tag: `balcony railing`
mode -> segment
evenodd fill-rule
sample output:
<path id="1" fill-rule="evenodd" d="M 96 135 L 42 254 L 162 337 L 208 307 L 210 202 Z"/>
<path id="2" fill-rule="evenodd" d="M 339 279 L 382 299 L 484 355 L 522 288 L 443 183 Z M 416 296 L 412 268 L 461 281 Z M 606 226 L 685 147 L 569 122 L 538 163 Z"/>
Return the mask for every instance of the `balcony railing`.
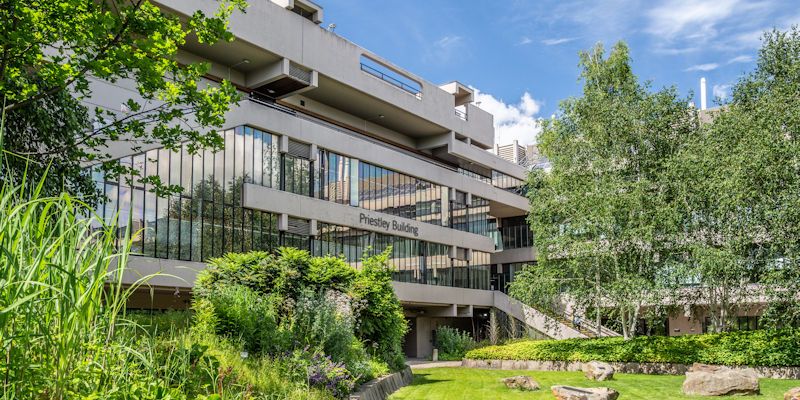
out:
<path id="1" fill-rule="evenodd" d="M 468 116 L 467 113 L 461 110 L 457 109 L 455 109 L 455 115 L 461 119 L 466 121 L 468 120 Z"/>
<path id="2" fill-rule="evenodd" d="M 413 95 L 418 98 L 421 98 L 422 95 L 420 89 L 407 84 L 393 77 L 366 64 L 362 63 L 360 65 L 362 71 L 363 71 L 394 86 L 395 86 Z"/>

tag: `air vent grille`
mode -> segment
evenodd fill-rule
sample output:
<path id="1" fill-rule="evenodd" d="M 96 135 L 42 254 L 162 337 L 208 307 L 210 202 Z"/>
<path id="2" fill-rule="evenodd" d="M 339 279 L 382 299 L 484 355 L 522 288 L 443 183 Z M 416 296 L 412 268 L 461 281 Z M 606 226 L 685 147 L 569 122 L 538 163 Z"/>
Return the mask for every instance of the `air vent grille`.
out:
<path id="1" fill-rule="evenodd" d="M 288 154 L 297 157 L 308 159 L 310 158 L 310 145 L 303 143 L 290 140 L 289 139 L 288 148 Z"/>
<path id="2" fill-rule="evenodd" d="M 294 234 L 306 236 L 310 235 L 310 222 L 306 220 L 294 218 L 289 217 L 288 220 L 288 225 L 287 232 Z"/>
<path id="3" fill-rule="evenodd" d="M 311 72 L 294 63 L 290 62 L 289 71 L 289 75 L 294 78 L 310 85 L 311 79 Z"/>

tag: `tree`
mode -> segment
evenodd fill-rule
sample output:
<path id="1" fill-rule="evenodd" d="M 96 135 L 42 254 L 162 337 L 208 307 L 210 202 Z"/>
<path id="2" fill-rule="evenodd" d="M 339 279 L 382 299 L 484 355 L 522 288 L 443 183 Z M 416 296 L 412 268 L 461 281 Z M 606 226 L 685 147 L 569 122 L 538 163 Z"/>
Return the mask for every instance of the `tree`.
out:
<path id="1" fill-rule="evenodd" d="M 0 9 L 0 97 L 6 124 L 3 140 L 8 168 L 2 169 L 3 179 L 14 179 L 25 173 L 36 183 L 48 166 L 56 173 L 50 175 L 44 191 L 51 193 L 69 190 L 93 200 L 98 197 L 83 166 L 100 163 L 104 171 L 112 177 L 130 173 L 133 179 L 150 182 L 160 194 L 175 192 L 177 188 L 168 187 L 156 177 L 140 177 L 134 169 L 112 162 L 105 150 L 112 141 L 128 141 L 136 152 L 144 144 L 159 142 L 169 149 L 179 148 L 182 142 L 188 142 L 192 154 L 203 148 L 219 149 L 224 144 L 215 130 L 221 126 L 229 105 L 239 100 L 235 88 L 225 79 L 218 84 L 203 83 L 202 78 L 210 66 L 205 63 L 180 63 L 177 58 L 178 50 L 190 35 L 202 44 L 210 45 L 219 40 L 233 40 L 227 29 L 228 18 L 236 9 L 244 11 L 246 0 L 219 0 L 219 7 L 213 16 L 198 11 L 184 21 L 175 15 L 167 15 L 147 0 L 105 0 L 101 1 L 57 0 L 33 2 L 25 0 L 3 0 Z M 111 84 L 128 81 L 135 83 L 136 93 L 129 99 L 122 99 L 127 111 L 100 109 L 88 110 L 82 101 L 91 98 L 97 80 Z"/>
<path id="2" fill-rule="evenodd" d="M 578 310 L 595 310 L 596 326 L 600 327 L 601 309 L 608 309 L 618 319 L 626 339 L 634 336 L 643 306 L 653 303 L 657 294 L 673 285 L 661 276 L 670 248 L 662 239 L 670 216 L 669 186 L 663 173 L 664 164 L 698 128 L 697 115 L 689 109 L 687 99 L 680 99 L 674 87 L 652 92 L 649 83 L 641 84 L 633 73 L 627 45 L 619 42 L 606 58 L 602 44 L 580 55 L 581 78 L 584 84 L 582 96 L 561 102 L 558 115 L 545 123 L 539 141 L 540 152 L 551 161 L 551 171 L 535 170 L 529 177 L 530 214 L 528 218 L 532 228 L 539 257 L 536 273 L 549 278 L 545 280 L 526 279 L 512 284 L 512 292 L 551 293 L 555 282 Z"/>
<path id="3" fill-rule="evenodd" d="M 800 301 L 796 294 L 800 276 L 798 261 L 800 254 L 800 134 L 800 31 L 796 27 L 787 32 L 773 31 L 764 35 L 756 69 L 741 78 L 733 88 L 731 101 L 712 113 L 713 119 L 703 130 L 677 157 L 673 167 L 680 219 L 685 230 L 684 251 L 688 258 L 687 268 L 697 278 L 700 287 L 688 301 L 705 304 L 715 330 L 728 330 L 739 309 L 752 306 L 766 297 L 771 303 L 767 322 L 774 326 L 800 323 Z"/>

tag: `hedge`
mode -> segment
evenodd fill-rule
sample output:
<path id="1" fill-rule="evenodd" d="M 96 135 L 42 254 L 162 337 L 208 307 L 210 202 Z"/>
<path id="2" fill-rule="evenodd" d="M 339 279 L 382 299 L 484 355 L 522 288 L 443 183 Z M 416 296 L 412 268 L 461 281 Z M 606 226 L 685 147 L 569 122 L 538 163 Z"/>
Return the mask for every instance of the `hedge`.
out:
<path id="1" fill-rule="evenodd" d="M 701 363 L 723 365 L 762 366 L 800 366 L 800 329 L 774 331 L 745 331 L 716 334 L 690 335 L 674 337 L 652 336 L 635 338 L 627 341 L 620 337 L 587 339 L 520 341 L 503 345 L 483 347 L 469 351 L 466 355 L 467 359 L 493 360 L 583 361 L 630 362 L 651 363 L 655 362 L 689 364 L 697 362 Z"/>

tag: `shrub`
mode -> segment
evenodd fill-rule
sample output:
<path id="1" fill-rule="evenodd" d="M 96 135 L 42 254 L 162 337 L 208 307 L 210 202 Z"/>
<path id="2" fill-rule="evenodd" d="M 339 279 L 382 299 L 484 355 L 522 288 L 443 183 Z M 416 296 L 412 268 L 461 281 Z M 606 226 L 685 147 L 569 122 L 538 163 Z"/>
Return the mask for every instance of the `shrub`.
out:
<path id="1" fill-rule="evenodd" d="M 326 390 L 332 394 L 335 398 L 345 398 L 354 388 L 358 380 L 346 367 L 344 363 L 335 361 L 330 357 L 319 351 L 310 352 L 306 348 L 302 350 L 295 350 L 287 361 L 287 366 L 290 372 L 296 377 L 308 382 L 309 386 Z"/>
<path id="2" fill-rule="evenodd" d="M 760 366 L 800 366 L 800 329 L 749 331 L 672 337 L 656 336 L 643 336 L 628 340 L 619 337 L 609 338 L 527 341 L 522 341 L 500 346 L 492 346 L 471 350 L 466 354 L 466 358 L 479 359 L 577 361 L 587 361 L 596 360 L 610 362 L 659 362 L 689 364 L 696 362 L 710 364 Z"/>
<path id="3" fill-rule="evenodd" d="M 272 297 L 261 295 L 248 287 L 240 285 L 221 285 L 215 290 L 209 291 L 197 303 L 198 314 L 201 318 L 198 322 L 201 326 L 207 326 L 217 334 L 241 340 L 246 350 L 255 353 L 262 352 L 273 354 L 280 351 L 286 347 L 287 337 L 286 333 L 280 328 Z M 206 309 L 210 304 L 213 310 L 213 314 Z"/>
<path id="4" fill-rule="evenodd" d="M 343 292 L 348 291 L 351 286 L 353 281 L 358 274 L 357 270 L 345 262 L 342 258 L 330 256 L 324 257 L 314 257 L 309 260 L 308 274 L 306 280 L 311 288 L 319 289 L 331 288 Z"/>
<path id="5" fill-rule="evenodd" d="M 352 365 L 367 358 L 362 344 L 356 337 L 354 333 L 354 317 L 352 313 L 349 297 L 340 292 L 333 290 L 329 290 L 325 292 L 316 292 L 306 289 L 298 299 L 291 325 L 292 338 L 303 346 L 315 348 L 323 352 L 337 361 L 341 361 L 348 365 Z"/>
<path id="6" fill-rule="evenodd" d="M 408 329 L 402 308 L 392 286 L 391 271 L 388 265 L 388 259 L 391 249 L 387 249 L 384 253 L 367 258 L 363 261 L 361 269 L 353 284 L 352 290 L 355 300 L 359 302 L 357 318 L 359 323 L 357 333 L 359 337 L 372 349 L 373 354 L 385 361 L 394 371 L 403 367 L 405 360 L 402 348 L 403 339 Z"/>
<path id="7" fill-rule="evenodd" d="M 275 323 L 276 327 L 265 331 L 271 334 L 282 331 L 292 335 L 293 344 L 280 348 L 247 344 L 252 349 L 268 349 L 271 354 L 289 351 L 310 344 L 323 350 L 335 360 L 345 362 L 352 371 L 371 371 L 369 367 L 358 367 L 368 364 L 367 352 L 393 369 L 402 368 L 405 361 L 401 346 L 407 327 L 402 309 L 391 284 L 391 271 L 388 265 L 389 251 L 363 260 L 361 271 L 356 269 L 338 257 L 311 257 L 308 252 L 291 248 L 280 248 L 276 257 L 262 252 L 235 255 L 231 254 L 212 260 L 208 268 L 200 274 L 196 283 L 194 307 L 198 323 L 196 328 L 230 335 L 236 333 L 246 341 L 258 339 L 248 333 L 253 331 L 253 320 L 258 320 L 260 311 L 249 305 L 258 296 L 270 299 L 272 317 L 267 318 L 266 324 Z M 244 287 L 254 294 L 239 302 L 231 302 L 230 286 Z M 333 309 L 329 308 L 332 303 L 338 306 Z M 325 300 L 318 296 L 329 296 Z"/>
<path id="8" fill-rule="evenodd" d="M 228 253 L 221 257 L 210 259 L 207 268 L 199 274 L 193 290 L 197 294 L 202 295 L 221 285 L 242 285 L 260 293 L 270 293 L 282 273 L 280 267 L 275 261 L 275 257 L 269 253 L 256 251 L 247 253 Z"/>
<path id="9" fill-rule="evenodd" d="M 436 331 L 436 346 L 439 352 L 439 359 L 444 360 L 460 360 L 464 358 L 466 352 L 476 347 L 476 343 L 469 333 L 447 326 L 439 326 Z"/>

